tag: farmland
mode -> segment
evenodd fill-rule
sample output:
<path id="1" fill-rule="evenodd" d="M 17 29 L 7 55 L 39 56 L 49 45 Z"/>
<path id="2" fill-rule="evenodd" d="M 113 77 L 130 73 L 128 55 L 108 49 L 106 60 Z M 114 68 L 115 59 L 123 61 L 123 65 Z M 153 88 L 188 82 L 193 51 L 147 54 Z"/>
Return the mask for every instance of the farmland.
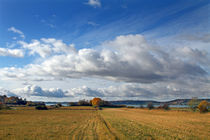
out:
<path id="1" fill-rule="evenodd" d="M 210 131 L 210 113 L 201 114 L 197 112 L 182 111 L 172 110 L 174 111 L 154 110 L 140 109 L 118 108 L 106 108 L 102 110 L 96 110 L 91 107 L 62 107 L 58 109 L 44 110 L 35 110 L 34 107 L 17 107 L 12 110 L 0 110 L 0 139 L 38 139 L 76 139 L 101 139 L 99 140 L 107 139 L 111 140 L 118 139 L 189 139 L 210 139 L 209 135 Z"/>

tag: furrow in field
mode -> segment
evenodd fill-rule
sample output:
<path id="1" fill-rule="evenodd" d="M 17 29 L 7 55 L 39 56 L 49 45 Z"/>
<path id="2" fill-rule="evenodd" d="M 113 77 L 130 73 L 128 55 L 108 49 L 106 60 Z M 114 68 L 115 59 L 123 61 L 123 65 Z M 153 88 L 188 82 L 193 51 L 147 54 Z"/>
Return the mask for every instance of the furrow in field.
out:
<path id="1" fill-rule="evenodd" d="M 98 117 L 100 121 L 104 126 L 105 128 L 112 137 L 113 139 L 118 140 L 119 139 L 117 135 L 116 135 L 114 131 L 113 133 L 113 128 L 111 128 L 111 127 L 99 113 L 98 112 Z"/>
<path id="2" fill-rule="evenodd" d="M 179 113 L 172 111 L 154 111 L 134 109 L 105 109 L 102 113 L 103 116 L 111 123 L 113 127 L 125 134 L 128 138 L 140 138 L 141 140 L 142 136 L 144 136 L 148 135 L 150 138 L 163 139 L 175 139 L 179 138 L 184 139 L 208 139 L 206 136 L 208 135 L 209 129 L 204 130 L 210 127 L 206 126 L 202 126 L 202 124 L 207 124 L 210 122 L 206 119 L 206 115 L 208 116 L 208 114 L 204 115 L 187 112 L 179 112 Z M 201 135 L 197 135 L 198 132 Z M 197 126 L 197 129 L 194 128 Z M 191 124 L 194 123 L 194 125 Z"/>

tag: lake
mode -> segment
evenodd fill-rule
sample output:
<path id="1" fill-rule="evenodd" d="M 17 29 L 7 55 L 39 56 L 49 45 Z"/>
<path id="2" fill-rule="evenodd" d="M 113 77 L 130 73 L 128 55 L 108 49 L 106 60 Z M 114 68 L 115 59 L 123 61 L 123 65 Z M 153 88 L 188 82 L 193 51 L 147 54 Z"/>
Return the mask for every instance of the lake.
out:
<path id="1" fill-rule="evenodd" d="M 186 105 L 169 105 L 169 107 L 182 108 L 186 108 L 190 106 Z M 140 107 L 141 105 L 131 104 L 124 104 L 127 106 Z M 161 105 L 159 104 L 156 104 L 152 106 L 157 107 Z M 145 105 L 142 105 L 143 107 L 147 107 L 147 104 L 143 104 Z"/>
<path id="2" fill-rule="evenodd" d="M 182 108 L 186 108 L 190 106 L 186 105 L 169 105 L 169 107 Z M 139 107 L 142 105 L 132 104 L 124 104 L 127 106 Z M 54 105 L 58 104 L 56 103 L 46 103 L 47 106 Z M 68 103 L 61 103 L 63 107 L 64 106 L 69 106 Z M 156 107 L 160 106 L 160 104 L 155 104 L 154 107 Z M 147 104 L 145 104 L 141 106 L 146 107 L 147 107 Z"/>

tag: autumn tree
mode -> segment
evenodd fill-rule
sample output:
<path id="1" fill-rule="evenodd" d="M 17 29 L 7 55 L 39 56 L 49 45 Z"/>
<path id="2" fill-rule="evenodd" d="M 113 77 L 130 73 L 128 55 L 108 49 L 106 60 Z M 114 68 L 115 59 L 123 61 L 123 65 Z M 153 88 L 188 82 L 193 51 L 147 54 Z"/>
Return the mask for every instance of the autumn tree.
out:
<path id="1" fill-rule="evenodd" d="M 4 103 L 0 102 L 0 110 L 3 109 L 3 104 Z"/>
<path id="2" fill-rule="evenodd" d="M 100 98 L 93 98 L 93 100 L 91 100 L 91 104 L 94 106 L 100 106 L 102 102 L 102 99 Z"/>
<path id="3" fill-rule="evenodd" d="M 199 109 L 201 113 L 208 112 L 209 103 L 205 100 L 203 102 L 202 100 L 198 106 L 198 110 Z"/>

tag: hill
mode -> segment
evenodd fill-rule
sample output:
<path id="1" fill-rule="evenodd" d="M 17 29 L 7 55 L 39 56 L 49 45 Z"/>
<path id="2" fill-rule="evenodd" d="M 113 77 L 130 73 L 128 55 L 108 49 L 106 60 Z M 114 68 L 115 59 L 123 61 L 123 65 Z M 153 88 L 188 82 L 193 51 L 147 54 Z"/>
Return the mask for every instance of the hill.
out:
<path id="1" fill-rule="evenodd" d="M 142 105 L 150 103 L 157 104 L 164 104 L 166 103 L 170 105 L 187 105 L 187 103 L 192 99 L 174 99 L 176 100 L 167 101 L 163 102 L 150 100 L 128 100 L 114 101 L 110 101 L 110 103 L 118 105 L 121 104 L 125 104 L 130 105 L 128 104 L 132 105 L 130 104 L 135 105 Z M 198 101 L 207 100 L 209 103 L 210 101 L 210 99 L 198 99 Z"/>

